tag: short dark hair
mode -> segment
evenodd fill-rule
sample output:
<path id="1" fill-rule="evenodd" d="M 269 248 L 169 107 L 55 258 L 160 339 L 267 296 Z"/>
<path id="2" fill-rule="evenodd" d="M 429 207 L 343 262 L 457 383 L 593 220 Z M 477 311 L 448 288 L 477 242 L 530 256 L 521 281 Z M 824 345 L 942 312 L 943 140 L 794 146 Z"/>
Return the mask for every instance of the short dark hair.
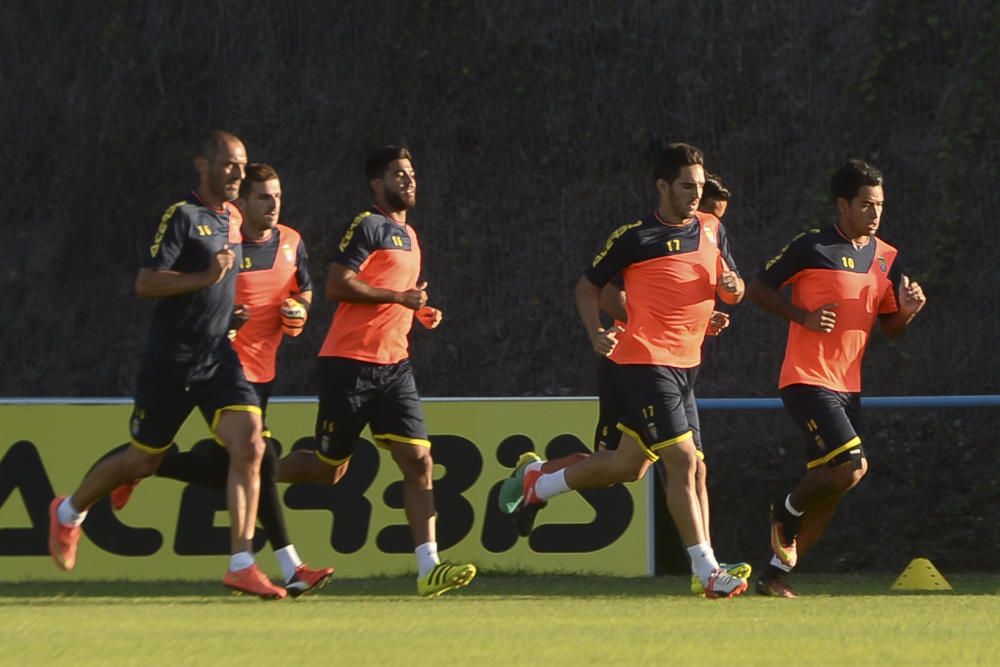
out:
<path id="1" fill-rule="evenodd" d="M 211 130 L 199 143 L 195 156 L 203 158 L 209 161 L 213 160 L 217 154 L 225 150 L 227 144 L 233 142 L 243 143 L 238 137 L 231 133 L 223 130 Z"/>
<path id="2" fill-rule="evenodd" d="M 707 172 L 705 176 L 706 180 L 702 195 L 702 200 L 710 199 L 720 201 L 729 201 L 731 195 L 730 191 L 723 182 L 719 175 Z"/>
<path id="3" fill-rule="evenodd" d="M 365 172 L 368 181 L 380 178 L 384 175 L 386 169 L 392 161 L 406 159 L 412 161 L 412 156 L 410 152 L 406 147 L 399 145 L 387 145 L 376 149 L 370 153 L 365 163 Z"/>
<path id="4" fill-rule="evenodd" d="M 239 197 L 245 199 L 249 196 L 253 183 L 270 181 L 279 178 L 277 171 L 273 166 L 263 163 L 250 163 L 245 170 L 245 177 L 240 186 Z"/>
<path id="5" fill-rule="evenodd" d="M 664 148 L 656 160 L 654 168 L 654 180 L 664 180 L 669 183 L 674 181 L 683 167 L 694 165 L 704 165 L 704 159 L 702 151 L 696 147 L 685 143 L 671 143 Z"/>
<path id="6" fill-rule="evenodd" d="M 832 199 L 835 204 L 840 197 L 850 201 L 857 195 L 862 186 L 881 186 L 883 182 L 883 177 L 881 172 L 873 166 L 860 159 L 851 159 L 832 175 L 830 186 Z"/>

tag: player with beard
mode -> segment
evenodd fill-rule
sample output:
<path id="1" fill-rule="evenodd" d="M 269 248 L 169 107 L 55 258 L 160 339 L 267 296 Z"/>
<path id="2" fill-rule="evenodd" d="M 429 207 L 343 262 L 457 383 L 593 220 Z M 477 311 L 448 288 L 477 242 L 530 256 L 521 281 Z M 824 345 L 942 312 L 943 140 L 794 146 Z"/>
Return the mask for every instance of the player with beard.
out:
<path id="1" fill-rule="evenodd" d="M 708 598 L 734 597 L 747 589 L 746 579 L 721 569 L 708 540 L 696 485 L 699 453 L 695 435 L 699 429 L 693 389 L 703 343 L 717 295 L 726 303 L 740 302 L 745 288 L 730 254 L 724 228 L 715 216 L 697 211 L 705 181 L 702 152 L 689 144 L 670 144 L 659 157 L 653 174 L 659 195 L 658 209 L 643 219 L 615 230 L 591 266 L 578 281 L 575 294 L 578 313 L 596 352 L 614 361 L 619 385 L 626 391 L 626 400 L 617 425 L 619 446 L 595 453 L 554 472 L 546 472 L 543 461 L 535 461 L 523 467 L 523 500 L 514 513 L 520 535 L 530 534 L 536 514 L 551 497 L 572 491 L 641 480 L 650 466 L 661 460 L 667 475 L 667 505 L 691 559 L 692 569 Z M 604 329 L 599 319 L 601 289 L 620 273 L 625 281 L 627 326 Z"/>
<path id="2" fill-rule="evenodd" d="M 329 265 L 326 286 L 326 298 L 339 302 L 318 359 L 319 403 L 316 425 L 316 450 L 294 450 L 280 462 L 280 481 L 336 484 L 347 470 L 355 441 L 367 425 L 377 446 L 388 451 L 402 472 L 404 509 L 414 542 L 418 571 L 417 585 L 420 596 L 435 596 L 470 583 L 476 574 L 475 565 L 441 562 L 437 552 L 431 447 L 408 354 L 408 336 L 414 317 L 429 329 L 438 326 L 442 316 L 439 310 L 427 306 L 427 282 L 420 282 L 421 254 L 414 228 L 408 223 L 407 212 L 416 204 L 416 178 L 409 150 L 401 146 L 386 146 L 372 152 L 366 163 L 366 176 L 375 201 L 372 207 L 359 215 L 347 226 Z"/>

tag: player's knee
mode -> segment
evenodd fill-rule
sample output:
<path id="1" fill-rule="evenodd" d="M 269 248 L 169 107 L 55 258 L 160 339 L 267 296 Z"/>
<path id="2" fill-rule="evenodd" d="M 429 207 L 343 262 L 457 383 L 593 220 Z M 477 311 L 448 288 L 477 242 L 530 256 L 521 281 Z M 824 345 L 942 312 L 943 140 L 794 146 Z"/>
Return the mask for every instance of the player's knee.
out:
<path id="1" fill-rule="evenodd" d="M 152 458 L 141 461 L 134 469 L 136 472 L 136 477 L 148 477 L 154 474 L 158 466 L 159 461 L 154 461 Z"/>
<path id="2" fill-rule="evenodd" d="M 674 480 L 681 484 L 695 485 L 699 459 L 693 447 L 671 446 L 661 456 L 667 471 L 669 479 Z"/>
<path id="3" fill-rule="evenodd" d="M 292 451 L 286 456 L 277 461 L 276 481 L 291 484 L 307 483 L 332 485 L 338 483 L 347 471 L 350 459 L 345 460 L 338 464 L 332 463 L 320 458 L 317 451 L 313 449 L 297 449 Z"/>
<path id="4" fill-rule="evenodd" d="M 431 488 L 433 477 L 433 462 L 429 453 L 427 451 L 424 455 L 418 456 L 415 462 L 413 480 L 423 488 Z"/>
<path id="5" fill-rule="evenodd" d="M 228 452 L 232 466 L 242 467 L 246 466 L 258 470 L 267 447 L 264 440 L 260 415 L 245 412 L 223 411 L 216 430 L 216 435 Z"/>
<path id="6" fill-rule="evenodd" d="M 609 465 L 613 467 L 615 480 L 619 482 L 628 483 L 637 481 L 643 478 L 651 462 L 649 458 L 638 445 L 634 445 L 610 450 Z"/>
<path id="7" fill-rule="evenodd" d="M 251 459 L 251 463 L 258 466 L 261 465 L 268 448 L 262 437 L 251 438 L 249 445 L 249 456 Z"/>
<path id="8" fill-rule="evenodd" d="M 630 483 L 636 482 L 644 478 L 646 473 L 650 466 L 651 462 L 647 459 L 645 460 L 629 460 L 619 467 L 621 482 Z"/>
<path id="9" fill-rule="evenodd" d="M 687 448 L 676 446 L 676 448 L 672 451 L 668 461 L 668 467 L 671 463 L 678 471 L 690 476 L 693 478 L 697 472 L 700 460 L 696 452 L 693 448 Z"/>
<path id="10" fill-rule="evenodd" d="M 640 465 L 640 466 L 629 469 L 623 481 L 627 483 L 632 483 L 640 481 L 645 477 L 646 473 L 650 466 L 646 465 Z"/>
<path id="11" fill-rule="evenodd" d="M 867 473 L 868 469 L 868 463 L 866 458 L 862 456 L 856 467 L 851 470 L 850 486 L 847 488 L 852 488 L 858 484 L 864 477 Z"/>
<path id="12" fill-rule="evenodd" d="M 259 469 L 263 460 L 265 452 L 267 448 L 262 438 L 257 437 L 248 439 L 239 438 L 223 442 L 229 454 L 231 465 L 241 467 L 247 467 L 255 469 Z"/>
<path id="13" fill-rule="evenodd" d="M 863 478 L 866 474 L 868 470 L 868 463 L 866 458 L 862 452 L 852 453 L 849 458 L 837 464 L 830 472 L 833 482 L 838 489 L 840 493 L 844 493 L 855 487 Z"/>
<path id="14" fill-rule="evenodd" d="M 132 447 L 124 451 L 123 455 L 126 467 L 132 477 L 137 478 L 149 477 L 155 473 L 166 454 L 166 450 L 156 453 L 152 453 Z"/>
<path id="15" fill-rule="evenodd" d="M 425 447 L 411 447 L 405 450 L 398 447 L 394 450 L 394 458 L 402 471 L 405 482 L 425 488 L 431 488 L 433 476 L 433 461 L 429 449 Z"/>
<path id="16" fill-rule="evenodd" d="M 707 487 L 707 466 L 702 458 L 698 457 L 696 462 L 695 475 L 695 482 L 697 489 L 701 492 L 705 491 Z"/>
<path id="17" fill-rule="evenodd" d="M 335 466 L 326 466 L 329 470 L 329 476 L 328 480 L 329 484 L 334 485 L 338 484 L 347 472 L 349 465 L 349 461 L 347 461 Z"/>

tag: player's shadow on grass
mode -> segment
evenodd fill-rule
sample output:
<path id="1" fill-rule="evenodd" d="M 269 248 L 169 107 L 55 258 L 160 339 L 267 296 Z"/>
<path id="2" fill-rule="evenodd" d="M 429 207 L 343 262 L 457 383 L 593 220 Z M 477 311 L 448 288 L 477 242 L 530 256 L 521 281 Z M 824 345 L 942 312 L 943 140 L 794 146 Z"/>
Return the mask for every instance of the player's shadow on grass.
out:
<path id="1" fill-rule="evenodd" d="M 696 597 L 689 592 L 690 578 L 685 576 L 649 577 L 619 577 L 572 574 L 545 575 L 506 571 L 496 572 L 485 571 L 466 589 L 449 593 L 449 597 L 572 597 L 576 596 L 653 597 Z M 204 603 L 206 598 L 230 599 L 231 595 L 215 580 L 193 581 L 32 581 L 0 582 L 0 606 L 35 604 L 48 597 L 54 603 L 93 598 L 125 598 L 131 603 L 137 598 L 199 598 L 198 603 Z M 796 577 L 796 587 L 803 597 L 824 596 L 830 597 L 897 596 L 902 594 L 889 590 L 895 576 L 886 574 L 803 574 Z M 361 578 L 334 578 L 330 585 L 304 600 L 330 599 L 349 597 L 389 597 L 414 600 L 412 576 L 400 576 Z M 1000 574 L 949 574 L 954 592 L 910 592 L 905 595 L 995 595 L 1000 593 Z M 785 603 L 754 595 L 751 590 L 744 597 L 767 602 Z"/>

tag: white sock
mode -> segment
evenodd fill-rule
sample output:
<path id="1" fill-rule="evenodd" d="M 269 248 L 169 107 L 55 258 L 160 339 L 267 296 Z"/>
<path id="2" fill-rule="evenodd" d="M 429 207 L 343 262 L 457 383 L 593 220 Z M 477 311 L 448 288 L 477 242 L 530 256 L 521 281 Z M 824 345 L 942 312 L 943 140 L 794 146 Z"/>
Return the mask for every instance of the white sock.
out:
<path id="1" fill-rule="evenodd" d="M 440 562 L 437 550 L 437 542 L 428 542 L 418 546 L 415 551 L 418 567 L 418 577 L 423 577 L 429 572 Z"/>
<path id="2" fill-rule="evenodd" d="M 278 561 L 283 576 L 286 583 L 290 581 L 294 575 L 297 567 L 303 563 L 297 552 L 294 545 L 290 544 L 273 552 Z"/>
<path id="3" fill-rule="evenodd" d="M 230 559 L 229 570 L 233 572 L 247 568 L 254 564 L 254 557 L 249 551 L 243 551 L 232 554 Z"/>
<path id="4" fill-rule="evenodd" d="M 87 511 L 78 512 L 71 502 L 71 497 L 66 497 L 59 505 L 57 509 L 57 517 L 60 524 L 70 527 L 75 527 L 82 524 L 87 515 Z"/>
<path id="5" fill-rule="evenodd" d="M 539 460 L 541 461 L 534 461 L 526 465 L 524 470 L 527 472 L 535 470 L 540 470 L 543 465 L 545 461 Z"/>
<path id="6" fill-rule="evenodd" d="M 802 511 L 796 510 L 791 503 L 791 499 L 790 493 L 786 498 L 785 503 L 785 507 L 789 513 L 796 517 L 800 517 L 805 513 Z"/>
<path id="7" fill-rule="evenodd" d="M 691 560 L 692 568 L 692 572 L 697 575 L 703 584 L 707 583 L 708 577 L 712 571 L 719 568 L 713 549 L 708 542 L 703 542 L 687 548 L 687 551 Z"/>
<path id="8" fill-rule="evenodd" d="M 540 500 L 545 501 L 553 497 L 570 491 L 571 489 L 566 482 L 565 477 L 566 468 L 564 468 L 552 473 L 543 474 L 536 480 L 535 489 L 537 495 Z"/>
<path id="9" fill-rule="evenodd" d="M 785 572 L 789 572 L 793 569 L 785 564 L 776 556 L 773 556 L 769 564 Z"/>

